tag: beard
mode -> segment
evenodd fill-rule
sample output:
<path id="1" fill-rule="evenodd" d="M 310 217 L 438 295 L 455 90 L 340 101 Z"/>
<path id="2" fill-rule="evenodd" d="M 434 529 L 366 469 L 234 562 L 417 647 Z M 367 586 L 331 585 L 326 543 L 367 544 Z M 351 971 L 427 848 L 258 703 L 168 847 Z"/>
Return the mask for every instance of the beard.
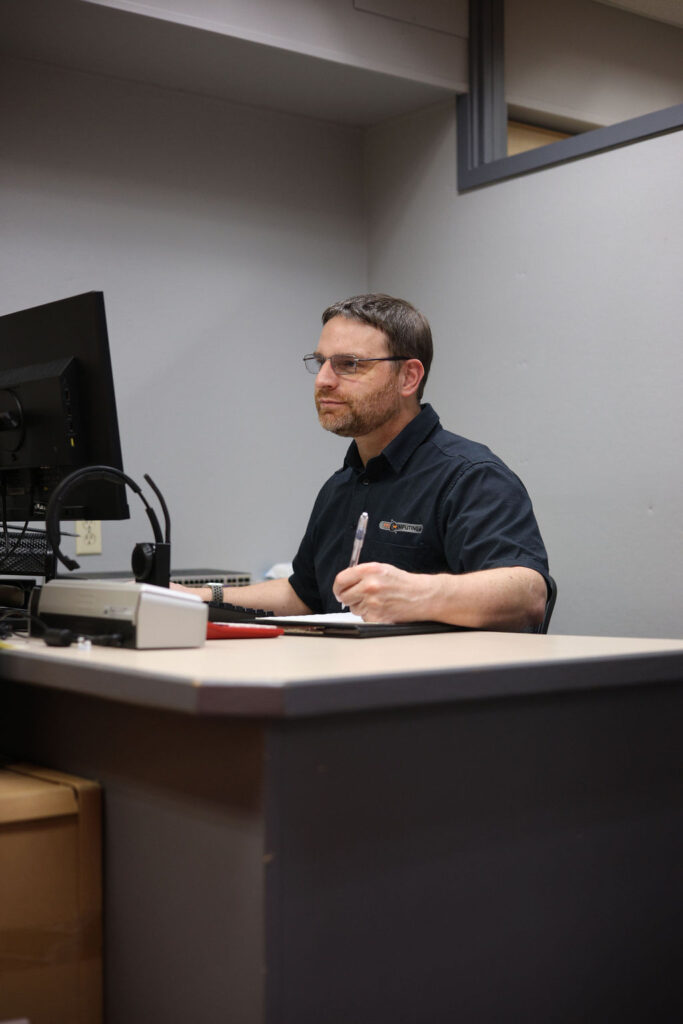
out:
<path id="1" fill-rule="evenodd" d="M 400 412 L 400 402 L 396 378 L 392 378 L 382 388 L 361 397 L 349 396 L 340 399 L 337 394 L 326 392 L 323 388 L 315 392 L 315 400 L 319 421 L 324 429 L 342 437 L 363 437 L 382 427 Z M 321 406 L 321 399 L 327 399 L 344 402 L 340 405 L 332 407 Z"/>

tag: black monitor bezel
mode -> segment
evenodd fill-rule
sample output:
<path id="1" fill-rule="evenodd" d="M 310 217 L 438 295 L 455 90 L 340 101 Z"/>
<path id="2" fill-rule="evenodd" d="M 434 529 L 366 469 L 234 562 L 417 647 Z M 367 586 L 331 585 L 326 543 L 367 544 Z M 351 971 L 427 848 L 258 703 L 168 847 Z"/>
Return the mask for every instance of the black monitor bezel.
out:
<path id="1" fill-rule="evenodd" d="M 19 370 L 27 366 L 45 363 L 65 357 L 77 359 L 80 379 L 78 393 L 81 429 L 85 443 L 78 466 L 100 464 L 123 470 L 118 420 L 103 292 L 91 291 L 0 316 L 0 371 Z M 109 482 L 83 482 L 69 494 L 69 501 L 61 510 L 60 519 L 120 520 L 130 518 L 125 486 Z M 40 497 L 39 504 L 18 513 L 20 502 L 15 502 L 8 507 L 7 522 L 42 521 L 45 517 L 48 494 Z M 0 466 L 0 474 L 12 471 Z"/>

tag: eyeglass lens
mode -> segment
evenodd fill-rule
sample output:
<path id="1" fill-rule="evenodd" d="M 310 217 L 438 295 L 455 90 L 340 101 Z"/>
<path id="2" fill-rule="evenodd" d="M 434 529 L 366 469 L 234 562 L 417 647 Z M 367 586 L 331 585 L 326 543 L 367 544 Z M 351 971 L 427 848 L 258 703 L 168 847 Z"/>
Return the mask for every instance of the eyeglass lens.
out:
<path id="1" fill-rule="evenodd" d="M 329 357 L 329 362 L 334 373 L 338 375 L 349 375 L 355 373 L 359 362 L 358 358 L 353 356 L 340 354 L 336 354 Z M 317 374 L 327 360 L 319 354 L 312 354 L 304 357 L 304 362 L 308 371 L 313 374 Z"/>

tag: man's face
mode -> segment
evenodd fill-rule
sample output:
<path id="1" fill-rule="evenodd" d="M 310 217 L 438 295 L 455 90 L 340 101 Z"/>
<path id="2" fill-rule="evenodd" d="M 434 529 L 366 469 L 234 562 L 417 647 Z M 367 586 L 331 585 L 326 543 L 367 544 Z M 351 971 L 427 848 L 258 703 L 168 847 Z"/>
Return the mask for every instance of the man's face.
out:
<path id="1" fill-rule="evenodd" d="M 315 378 L 315 402 L 319 420 L 323 428 L 343 437 L 363 437 L 383 427 L 400 414 L 401 408 L 397 369 L 402 364 L 390 362 L 360 363 L 355 374 L 348 376 L 336 376 L 329 362 L 325 362 Z M 323 357 L 339 354 L 352 355 L 362 358 L 385 357 L 389 355 L 386 337 L 382 331 L 370 325 L 337 315 L 324 325 L 316 351 Z"/>

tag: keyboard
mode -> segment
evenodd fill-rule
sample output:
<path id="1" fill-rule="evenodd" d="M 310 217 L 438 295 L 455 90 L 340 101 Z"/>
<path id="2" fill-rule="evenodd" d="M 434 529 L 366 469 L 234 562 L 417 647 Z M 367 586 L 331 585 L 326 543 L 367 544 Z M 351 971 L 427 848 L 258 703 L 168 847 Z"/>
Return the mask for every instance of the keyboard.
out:
<path id="1" fill-rule="evenodd" d="M 263 618 L 275 614 L 271 611 L 243 607 L 228 603 L 224 603 L 219 606 L 209 606 L 209 622 L 224 622 L 228 623 L 249 622 L 257 618 Z"/>

